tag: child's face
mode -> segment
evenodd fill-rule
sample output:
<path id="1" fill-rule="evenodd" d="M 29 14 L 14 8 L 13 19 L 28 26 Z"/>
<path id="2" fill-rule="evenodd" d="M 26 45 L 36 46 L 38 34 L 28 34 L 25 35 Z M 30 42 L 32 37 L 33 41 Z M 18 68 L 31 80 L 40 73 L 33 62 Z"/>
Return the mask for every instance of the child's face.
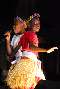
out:
<path id="1" fill-rule="evenodd" d="M 32 27 L 33 31 L 38 32 L 40 28 L 40 21 L 36 19 L 36 21 L 35 19 L 32 25 Z"/>
<path id="2" fill-rule="evenodd" d="M 17 35 L 17 33 L 21 33 L 23 29 L 23 23 L 21 22 L 20 22 L 16 23 L 16 25 L 14 27 L 14 31 Z"/>

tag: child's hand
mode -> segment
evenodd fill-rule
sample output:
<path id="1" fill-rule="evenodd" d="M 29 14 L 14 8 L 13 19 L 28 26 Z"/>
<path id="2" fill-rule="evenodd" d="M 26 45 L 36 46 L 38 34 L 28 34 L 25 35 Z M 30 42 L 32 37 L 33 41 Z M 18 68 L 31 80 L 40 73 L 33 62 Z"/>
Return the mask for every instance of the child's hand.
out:
<path id="1" fill-rule="evenodd" d="M 9 31 L 4 34 L 6 37 L 4 38 L 8 41 L 10 41 L 10 32 Z"/>
<path id="2" fill-rule="evenodd" d="M 47 52 L 47 53 L 51 53 L 52 52 L 56 49 L 58 49 L 58 47 L 54 47 L 50 48 Z"/>

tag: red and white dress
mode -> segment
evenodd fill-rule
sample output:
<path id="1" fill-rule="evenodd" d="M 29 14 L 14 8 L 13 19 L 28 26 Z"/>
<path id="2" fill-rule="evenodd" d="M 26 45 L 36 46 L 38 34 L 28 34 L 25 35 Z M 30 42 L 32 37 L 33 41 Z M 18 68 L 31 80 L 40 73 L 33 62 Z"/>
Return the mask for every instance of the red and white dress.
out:
<path id="1" fill-rule="evenodd" d="M 38 47 L 38 40 L 37 36 L 34 32 L 28 31 L 26 32 L 25 32 L 23 36 L 20 38 L 20 42 L 19 42 L 22 46 L 22 51 L 23 49 L 22 56 L 21 60 L 18 60 L 16 64 L 15 63 L 14 67 L 11 67 L 8 73 L 7 80 L 6 78 L 7 83 L 10 87 L 12 89 L 16 88 L 17 89 L 34 89 L 37 84 L 39 80 L 45 80 L 45 77 L 41 68 L 41 61 L 37 59 L 37 55 L 39 54 L 34 52 L 34 54 L 32 51 L 28 51 L 29 47 L 29 45 L 31 42 L 36 46 Z M 23 58 L 24 57 L 26 58 Z"/>

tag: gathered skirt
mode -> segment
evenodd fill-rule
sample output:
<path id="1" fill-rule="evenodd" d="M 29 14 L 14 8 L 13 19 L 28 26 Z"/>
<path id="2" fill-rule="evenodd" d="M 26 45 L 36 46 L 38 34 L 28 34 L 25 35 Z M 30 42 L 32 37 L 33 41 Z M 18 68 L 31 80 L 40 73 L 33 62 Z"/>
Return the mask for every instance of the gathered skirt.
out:
<path id="1" fill-rule="evenodd" d="M 45 77 L 41 69 L 42 68 L 38 66 L 40 65 L 41 66 L 41 64 L 39 64 L 39 60 L 38 62 L 36 61 L 34 61 L 28 58 L 24 58 L 22 59 L 17 61 L 17 63 L 13 65 L 11 65 L 10 69 L 9 69 L 7 77 L 5 81 L 6 81 L 8 86 L 12 89 L 34 89 L 37 84 L 38 81 L 42 79 L 45 80 Z"/>

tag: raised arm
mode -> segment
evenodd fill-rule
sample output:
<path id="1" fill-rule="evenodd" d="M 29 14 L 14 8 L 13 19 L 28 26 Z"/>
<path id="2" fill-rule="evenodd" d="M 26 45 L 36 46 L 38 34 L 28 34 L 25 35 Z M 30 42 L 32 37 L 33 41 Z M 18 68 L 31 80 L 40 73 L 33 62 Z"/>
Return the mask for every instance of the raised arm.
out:
<path id="1" fill-rule="evenodd" d="M 5 40 L 6 38 L 6 44 L 7 54 L 10 55 L 12 54 L 12 50 L 13 50 L 11 45 L 10 42 L 10 32 L 6 32 L 5 34 L 6 36 Z"/>

